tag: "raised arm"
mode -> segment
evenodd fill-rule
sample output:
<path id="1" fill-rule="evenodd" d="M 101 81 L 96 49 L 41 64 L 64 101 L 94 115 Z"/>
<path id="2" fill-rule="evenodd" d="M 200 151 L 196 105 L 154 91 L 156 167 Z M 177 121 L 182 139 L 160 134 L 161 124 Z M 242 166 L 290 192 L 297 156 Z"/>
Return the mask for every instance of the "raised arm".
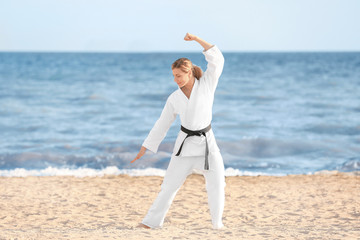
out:
<path id="1" fill-rule="evenodd" d="M 204 82 L 206 82 L 212 92 L 215 92 L 216 86 L 217 88 L 218 81 L 223 69 L 224 63 L 224 58 L 221 52 L 217 47 L 218 46 L 213 45 L 194 35 L 187 33 L 184 39 L 184 40 L 189 41 L 195 41 L 199 43 L 204 49 L 203 53 L 205 56 L 206 61 L 208 62 L 206 71 L 205 71 L 203 76 Z"/>
<path id="2" fill-rule="evenodd" d="M 189 41 L 195 41 L 199 43 L 204 49 L 204 51 L 206 51 L 212 47 L 213 47 L 213 45 L 200 38 L 199 37 L 189 33 L 188 32 L 184 38 L 184 40 Z"/>

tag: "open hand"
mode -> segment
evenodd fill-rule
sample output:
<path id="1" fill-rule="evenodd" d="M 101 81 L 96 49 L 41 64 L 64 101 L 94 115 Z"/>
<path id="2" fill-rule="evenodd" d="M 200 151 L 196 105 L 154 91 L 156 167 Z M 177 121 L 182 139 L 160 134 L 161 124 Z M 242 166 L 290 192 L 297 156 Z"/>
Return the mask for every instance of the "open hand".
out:
<path id="1" fill-rule="evenodd" d="M 140 158 L 145 154 L 146 150 L 146 148 L 142 146 L 138 154 L 137 155 L 131 162 L 132 163 L 139 159 Z"/>

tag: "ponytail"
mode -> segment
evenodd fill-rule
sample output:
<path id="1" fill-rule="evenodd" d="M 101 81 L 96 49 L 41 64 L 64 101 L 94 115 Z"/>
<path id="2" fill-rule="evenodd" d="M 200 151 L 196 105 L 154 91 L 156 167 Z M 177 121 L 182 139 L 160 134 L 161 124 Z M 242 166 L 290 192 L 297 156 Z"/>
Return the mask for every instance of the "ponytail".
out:
<path id="1" fill-rule="evenodd" d="M 199 67 L 195 65 L 193 65 L 192 72 L 195 78 L 199 80 L 203 74 L 203 73 L 200 67 Z"/>

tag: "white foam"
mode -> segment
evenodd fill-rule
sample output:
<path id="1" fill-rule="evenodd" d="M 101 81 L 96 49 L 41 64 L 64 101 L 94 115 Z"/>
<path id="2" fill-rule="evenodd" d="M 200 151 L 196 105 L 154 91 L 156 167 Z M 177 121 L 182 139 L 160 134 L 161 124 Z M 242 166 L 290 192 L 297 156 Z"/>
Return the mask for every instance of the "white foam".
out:
<path id="1" fill-rule="evenodd" d="M 49 167 L 45 169 L 37 170 L 27 170 L 23 168 L 18 168 L 11 170 L 0 170 L 0 177 L 16 177 L 39 176 L 64 176 L 87 177 L 100 177 L 106 175 L 123 175 L 121 174 L 132 176 L 164 176 L 166 171 L 167 170 L 155 168 L 137 169 L 119 169 L 115 166 L 111 166 L 103 169 L 79 168 L 78 169 L 60 168 Z M 242 171 L 238 169 L 228 168 L 225 171 L 225 176 L 256 176 L 263 175 L 282 176 L 286 174 L 271 174 L 260 172 Z"/>
<path id="2" fill-rule="evenodd" d="M 287 174 L 276 174 L 272 173 L 272 174 L 261 172 L 241 171 L 243 170 L 241 170 L 232 168 L 229 168 L 225 169 L 225 176 L 261 176 L 284 176 Z"/>
<path id="3" fill-rule="evenodd" d="M 64 168 L 57 168 L 49 167 L 45 169 L 37 170 L 27 170 L 22 168 L 18 168 L 11 170 L 0 170 L 0 176 L 5 177 L 16 177 L 39 176 L 64 176 L 87 177 L 95 177 L 107 175 L 119 175 L 124 174 L 132 176 L 165 176 L 165 170 L 153 168 L 141 169 L 119 169 L 114 166 L 110 166 L 100 170 L 99 169 L 83 168 L 74 169 Z"/>

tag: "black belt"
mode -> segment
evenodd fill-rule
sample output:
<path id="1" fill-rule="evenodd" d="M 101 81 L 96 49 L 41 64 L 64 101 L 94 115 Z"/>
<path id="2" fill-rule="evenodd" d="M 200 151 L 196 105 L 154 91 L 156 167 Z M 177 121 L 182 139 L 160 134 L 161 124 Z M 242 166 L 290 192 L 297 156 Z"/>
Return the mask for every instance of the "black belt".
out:
<path id="1" fill-rule="evenodd" d="M 195 131 L 190 130 L 185 128 L 186 127 L 181 126 L 181 130 L 186 133 L 187 133 L 187 135 L 183 141 L 180 147 L 176 156 L 179 156 L 181 152 L 183 145 L 186 139 L 187 138 L 191 136 L 205 136 L 206 143 L 205 156 L 205 163 L 204 168 L 205 170 L 209 170 L 209 164 L 208 159 L 209 151 L 208 144 L 207 140 L 206 133 L 207 132 L 211 129 L 211 123 L 209 126 L 203 129 Z"/>

